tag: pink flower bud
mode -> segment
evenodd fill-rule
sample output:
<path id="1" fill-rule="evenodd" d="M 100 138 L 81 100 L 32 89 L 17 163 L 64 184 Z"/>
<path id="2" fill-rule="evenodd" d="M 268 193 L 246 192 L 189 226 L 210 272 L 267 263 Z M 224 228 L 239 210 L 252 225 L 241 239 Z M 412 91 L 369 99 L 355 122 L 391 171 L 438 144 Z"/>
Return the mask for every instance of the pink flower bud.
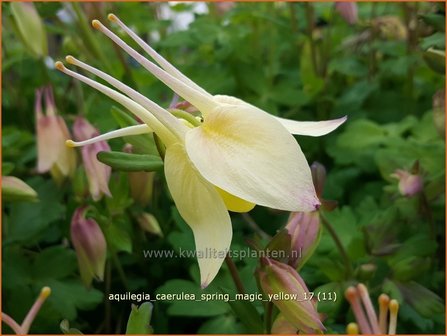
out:
<path id="1" fill-rule="evenodd" d="M 394 174 L 390 176 L 399 180 L 398 187 L 400 192 L 402 196 L 410 197 L 420 192 L 423 188 L 423 184 L 422 177 L 418 174 L 413 174 L 407 171 L 401 169 L 397 169 Z"/>
<path id="2" fill-rule="evenodd" d="M 321 199 L 321 197 L 323 193 L 324 186 L 326 178 L 326 170 L 324 166 L 320 163 L 318 162 L 314 162 L 311 166 L 311 171 L 313 183 L 314 184 L 317 196 Z"/>
<path id="3" fill-rule="evenodd" d="M 56 108 L 51 87 L 45 87 L 36 91 L 35 108 L 37 141 L 38 163 L 37 168 L 38 172 L 42 173 L 50 171 L 64 177 L 71 176 L 74 172 L 76 165 L 76 156 L 74 150 L 65 146 L 65 141 L 71 138 L 71 137 L 65 122 L 61 116 L 56 115 Z M 45 101 L 45 114 L 43 113 L 42 104 L 42 97 Z"/>
<path id="4" fill-rule="evenodd" d="M 289 220 L 285 228 L 291 236 L 291 251 L 299 251 L 299 253 L 290 253 L 291 257 L 289 261 L 289 264 L 296 269 L 302 266 L 312 254 L 316 247 L 317 246 L 321 231 L 320 218 L 318 211 L 312 212 L 299 212 L 291 213 Z"/>
<path id="5" fill-rule="evenodd" d="M 86 218 L 85 217 L 87 209 L 84 207 L 77 208 L 72 218 L 71 225 L 71 239 L 76 252 L 82 280 L 86 286 L 90 285 L 93 278 L 95 278 L 102 281 L 104 274 L 107 248 L 105 238 L 99 226 L 95 220 Z"/>
<path id="6" fill-rule="evenodd" d="M 306 285 L 295 269 L 290 266 L 268 258 L 261 258 L 262 266 L 257 271 L 261 287 L 264 292 L 279 309 L 281 314 L 298 330 L 305 333 L 310 333 L 314 334 L 321 330 L 325 330 L 310 296 Z"/>
<path id="7" fill-rule="evenodd" d="M 352 25 L 358 22 L 358 11 L 357 4 L 353 2 L 335 2 L 335 7 L 338 12 L 342 17 L 348 24 Z"/>
<path id="8" fill-rule="evenodd" d="M 92 144 L 83 146 L 81 149 L 82 158 L 88 180 L 90 193 L 94 201 L 100 200 L 103 194 L 110 196 L 111 195 L 108 185 L 111 174 L 111 168 L 97 160 L 97 153 L 101 151 L 110 151 L 110 148 L 106 141 L 99 141 Z M 77 141 L 84 141 L 96 136 L 99 135 L 99 131 L 95 128 L 85 119 L 79 116 L 75 121 L 73 127 L 74 136 Z"/>

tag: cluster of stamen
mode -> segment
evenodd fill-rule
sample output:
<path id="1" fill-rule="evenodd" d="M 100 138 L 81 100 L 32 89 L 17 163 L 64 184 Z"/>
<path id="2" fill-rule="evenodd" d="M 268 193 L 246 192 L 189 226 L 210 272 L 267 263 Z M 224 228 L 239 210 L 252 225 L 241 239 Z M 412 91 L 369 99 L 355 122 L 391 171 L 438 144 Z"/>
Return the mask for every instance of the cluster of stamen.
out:
<path id="1" fill-rule="evenodd" d="M 357 323 L 349 323 L 347 327 L 347 334 L 358 334 L 359 330 L 363 334 L 384 334 L 395 335 L 396 333 L 398 309 L 399 309 L 399 304 L 396 299 L 390 300 L 389 296 L 385 294 L 381 294 L 378 299 L 379 309 L 379 317 L 377 317 L 366 286 L 362 284 L 358 284 L 356 287 L 352 286 L 345 291 L 345 297 L 349 302 L 356 319 Z M 389 324 L 388 321 L 388 314 L 389 316 Z"/>
<path id="2" fill-rule="evenodd" d="M 76 66 L 90 73 L 103 80 L 115 88 L 113 89 L 78 73 L 66 68 L 62 62 L 56 62 L 55 67 L 62 72 L 83 82 L 118 102 L 146 124 L 139 125 L 105 134 L 95 138 L 82 142 L 67 141 L 67 145 L 72 147 L 86 145 L 98 141 L 105 140 L 126 135 L 136 135 L 154 131 L 165 144 L 182 141 L 189 127 L 199 126 L 201 122 L 192 115 L 186 112 L 182 115 L 176 116 L 178 112 L 174 113 L 161 107 L 157 104 L 133 89 L 111 76 L 71 56 L 66 56 L 66 62 Z M 186 100 L 202 111 L 210 110 L 214 105 L 211 95 L 180 72 L 140 38 L 137 34 L 130 29 L 114 14 L 109 14 L 108 19 L 116 24 L 128 34 L 158 65 L 147 59 L 127 44 L 98 20 L 92 20 L 92 26 L 104 34 L 125 51 L 146 69 L 165 84 Z"/>

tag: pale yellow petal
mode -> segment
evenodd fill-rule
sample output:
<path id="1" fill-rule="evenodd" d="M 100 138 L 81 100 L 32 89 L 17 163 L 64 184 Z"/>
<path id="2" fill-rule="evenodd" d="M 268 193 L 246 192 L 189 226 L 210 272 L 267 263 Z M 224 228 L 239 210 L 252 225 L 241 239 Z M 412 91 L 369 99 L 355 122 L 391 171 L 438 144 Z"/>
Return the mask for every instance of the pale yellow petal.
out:
<path id="1" fill-rule="evenodd" d="M 250 202 L 274 208 L 290 211 L 311 211 L 316 209 L 320 203 L 315 193 L 309 166 L 298 144 L 294 138 L 281 123 L 272 116 L 261 110 L 249 104 L 222 104 L 205 118 L 203 125 L 188 132 L 186 138 L 186 147 L 188 155 L 195 166 L 208 181 L 231 194 Z"/>
<path id="2" fill-rule="evenodd" d="M 201 277 L 201 284 L 204 289 L 216 276 L 221 266 L 226 254 L 230 247 L 232 232 L 231 221 L 227 210 L 224 203 L 213 185 L 209 183 L 198 173 L 189 160 L 183 145 L 178 143 L 168 147 L 166 152 L 164 165 L 166 178 L 169 189 L 180 214 L 193 231 Z"/>
<path id="3" fill-rule="evenodd" d="M 298 121 L 287 119 L 277 117 L 276 119 L 280 121 L 290 133 L 297 135 L 314 136 L 322 136 L 330 133 L 336 129 L 348 119 L 345 115 L 344 117 L 337 119 L 321 121 Z"/>

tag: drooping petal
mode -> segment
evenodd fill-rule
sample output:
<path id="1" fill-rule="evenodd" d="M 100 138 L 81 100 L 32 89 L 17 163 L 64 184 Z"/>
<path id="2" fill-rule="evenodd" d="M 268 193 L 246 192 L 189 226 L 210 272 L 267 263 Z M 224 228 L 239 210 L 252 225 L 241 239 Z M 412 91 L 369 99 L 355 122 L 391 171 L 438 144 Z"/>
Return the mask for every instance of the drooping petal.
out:
<path id="1" fill-rule="evenodd" d="M 111 197 L 111 193 L 108 186 L 111 174 L 111 167 L 104 164 L 98 161 L 97 156 L 98 153 L 104 151 L 110 151 L 110 147 L 106 141 L 99 141 L 92 144 L 86 145 L 81 149 L 81 153 L 89 185 L 89 190 L 93 200 L 98 201 L 102 196 L 104 194 Z M 85 119 L 81 117 L 77 117 L 73 125 L 73 129 L 75 138 L 80 141 L 84 141 L 93 137 L 100 132 L 95 128 Z"/>
<path id="2" fill-rule="evenodd" d="M 231 243 L 232 233 L 231 221 L 224 203 L 213 185 L 207 182 L 197 171 L 191 164 L 186 153 L 184 146 L 178 143 L 167 148 L 164 165 L 166 178 L 169 189 L 180 214 L 193 231 L 201 277 L 201 284 L 204 289 L 214 278 L 217 274 L 228 251 Z"/>
<path id="3" fill-rule="evenodd" d="M 320 203 L 315 193 L 309 166 L 298 144 L 294 138 L 274 117 L 259 109 L 247 104 L 234 105 L 222 104 L 205 118 L 203 125 L 189 131 L 186 137 L 186 147 L 188 155 L 195 166 L 208 181 L 231 194 L 250 202 L 278 209 L 290 211 L 313 211 Z"/>
<path id="4" fill-rule="evenodd" d="M 65 141 L 71 137 L 70 133 L 64 120 L 61 116 L 55 116 L 60 134 L 57 139 L 57 147 L 59 150 L 57 159 L 56 164 L 63 175 L 68 176 L 73 174 L 76 168 L 76 154 L 74 150 L 65 146 Z M 56 138 L 52 140 L 56 143 Z"/>
<path id="5" fill-rule="evenodd" d="M 296 135 L 315 136 L 322 136 L 328 134 L 336 129 L 347 120 L 347 116 L 336 119 L 316 122 L 312 121 L 298 121 L 277 117 L 275 117 L 289 132 Z M 215 95 L 214 98 L 216 102 L 225 104 L 236 105 L 242 105 L 254 107 L 254 106 L 238 98 L 232 96 L 220 95 Z"/>
<path id="6" fill-rule="evenodd" d="M 282 125 L 288 129 L 290 133 L 297 135 L 314 136 L 314 137 L 326 135 L 326 134 L 330 133 L 336 129 L 347 120 L 347 116 L 337 119 L 322 121 L 296 121 L 288 119 L 276 117 L 276 119 L 280 121 Z"/>

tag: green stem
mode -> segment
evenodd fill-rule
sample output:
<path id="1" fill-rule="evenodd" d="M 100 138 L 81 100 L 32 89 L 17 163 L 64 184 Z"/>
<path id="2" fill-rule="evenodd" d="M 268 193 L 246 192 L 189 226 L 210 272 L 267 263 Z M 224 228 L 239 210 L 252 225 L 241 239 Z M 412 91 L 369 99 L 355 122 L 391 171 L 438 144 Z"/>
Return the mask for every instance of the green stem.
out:
<path id="1" fill-rule="evenodd" d="M 307 29 L 307 33 L 310 44 L 311 59 L 315 75 L 319 77 L 319 69 L 317 59 L 316 47 L 315 42 L 313 37 L 314 25 L 314 9 L 311 3 L 305 3 L 306 11 Z"/>
<path id="2" fill-rule="evenodd" d="M 106 333 L 110 332 L 111 326 L 111 302 L 108 298 L 109 295 L 111 290 L 111 264 L 109 260 L 106 265 L 105 286 L 105 316 L 104 320 L 105 328 L 105 333 Z"/>
<path id="3" fill-rule="evenodd" d="M 179 118 L 183 119 L 187 121 L 193 125 L 193 126 L 197 127 L 201 125 L 201 122 L 198 120 L 191 114 L 182 110 L 173 108 L 168 109 L 168 111 L 176 117 Z"/>
<path id="4" fill-rule="evenodd" d="M 264 325 L 266 334 L 270 334 L 271 332 L 272 324 L 273 308 L 273 304 L 270 300 L 266 305 L 265 316 L 264 321 Z"/>
<path id="5" fill-rule="evenodd" d="M 334 241 L 341 255 L 345 265 L 346 272 L 347 278 L 351 278 L 353 274 L 353 271 L 350 259 L 341 241 L 332 225 L 330 223 L 320 211 L 320 217 L 322 221 L 323 226 L 326 228 Z"/>
<path id="6" fill-rule="evenodd" d="M 240 277 L 237 269 L 236 266 L 228 253 L 225 258 L 225 261 L 229 270 L 234 283 L 237 289 L 239 294 L 245 294 L 245 289 Z"/>
<path id="7" fill-rule="evenodd" d="M 127 279 L 124 271 L 120 263 L 117 255 L 115 250 L 113 249 L 111 249 L 112 260 L 118 272 L 120 278 L 126 290 L 130 289 L 129 288 Z"/>

